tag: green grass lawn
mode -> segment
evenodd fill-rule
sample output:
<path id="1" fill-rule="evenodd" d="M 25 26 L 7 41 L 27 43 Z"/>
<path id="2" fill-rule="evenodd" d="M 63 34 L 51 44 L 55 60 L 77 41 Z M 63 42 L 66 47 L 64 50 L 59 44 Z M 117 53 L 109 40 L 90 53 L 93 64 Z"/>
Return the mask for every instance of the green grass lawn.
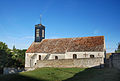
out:
<path id="1" fill-rule="evenodd" d="M 99 69 L 92 68 L 88 69 L 74 68 L 39 68 L 41 69 L 37 69 L 33 71 L 23 72 L 17 74 L 3 75 L 0 76 L 0 81 L 120 81 L 120 71 L 116 69 L 107 69 L 109 68 Z"/>

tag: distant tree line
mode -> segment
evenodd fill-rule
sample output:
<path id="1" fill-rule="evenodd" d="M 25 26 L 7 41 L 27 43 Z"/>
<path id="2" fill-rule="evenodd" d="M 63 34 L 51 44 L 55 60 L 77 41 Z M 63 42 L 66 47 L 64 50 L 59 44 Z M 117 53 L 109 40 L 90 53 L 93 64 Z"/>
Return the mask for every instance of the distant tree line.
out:
<path id="1" fill-rule="evenodd" d="M 25 63 L 25 55 L 26 49 L 20 50 L 22 49 L 16 49 L 14 45 L 13 48 L 14 49 L 9 49 L 7 45 L 5 43 L 1 42 L 0 43 L 0 69 L 4 68 L 5 67 L 24 67 Z"/>

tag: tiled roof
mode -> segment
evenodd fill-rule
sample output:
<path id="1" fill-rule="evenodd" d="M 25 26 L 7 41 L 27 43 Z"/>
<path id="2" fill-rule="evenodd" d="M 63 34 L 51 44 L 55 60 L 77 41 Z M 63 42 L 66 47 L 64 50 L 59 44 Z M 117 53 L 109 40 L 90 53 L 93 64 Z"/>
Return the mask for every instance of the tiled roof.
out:
<path id="1" fill-rule="evenodd" d="M 96 36 L 92 37 L 88 37 L 72 38 L 68 38 L 52 39 L 44 39 L 40 42 L 33 42 L 31 46 L 30 46 L 26 52 L 27 53 L 58 53 L 73 52 L 81 52 L 92 51 L 90 52 L 99 51 L 104 51 L 104 36 Z"/>

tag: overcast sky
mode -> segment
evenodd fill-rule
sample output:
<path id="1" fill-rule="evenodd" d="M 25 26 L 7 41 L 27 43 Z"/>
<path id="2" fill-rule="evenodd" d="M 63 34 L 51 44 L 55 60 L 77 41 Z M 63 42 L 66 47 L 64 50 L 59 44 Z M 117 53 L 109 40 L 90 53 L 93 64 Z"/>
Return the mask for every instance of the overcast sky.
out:
<path id="1" fill-rule="evenodd" d="M 106 46 L 107 52 L 113 52 L 117 47 L 119 41 L 120 43 L 120 0 L 0 0 L 0 41 L 4 42 L 9 46 L 7 47 L 12 48 L 14 44 L 17 48 L 23 49 L 27 49 L 31 44 L 34 40 L 34 33 L 35 25 L 40 23 L 40 14 L 42 14 L 42 23 L 46 28 L 46 37 L 47 39 L 56 38 L 63 38 L 78 37 L 97 36 L 104 35 L 105 37 Z"/>

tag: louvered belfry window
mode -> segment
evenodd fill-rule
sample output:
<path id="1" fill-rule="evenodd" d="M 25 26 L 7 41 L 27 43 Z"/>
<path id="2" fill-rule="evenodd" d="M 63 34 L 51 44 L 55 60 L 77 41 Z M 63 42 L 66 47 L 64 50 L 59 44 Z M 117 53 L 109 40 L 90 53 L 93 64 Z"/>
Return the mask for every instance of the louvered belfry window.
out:
<path id="1" fill-rule="evenodd" d="M 39 29 L 37 29 L 36 32 L 36 37 L 39 37 Z"/>
<path id="2" fill-rule="evenodd" d="M 42 37 L 44 37 L 44 30 L 42 30 Z"/>

